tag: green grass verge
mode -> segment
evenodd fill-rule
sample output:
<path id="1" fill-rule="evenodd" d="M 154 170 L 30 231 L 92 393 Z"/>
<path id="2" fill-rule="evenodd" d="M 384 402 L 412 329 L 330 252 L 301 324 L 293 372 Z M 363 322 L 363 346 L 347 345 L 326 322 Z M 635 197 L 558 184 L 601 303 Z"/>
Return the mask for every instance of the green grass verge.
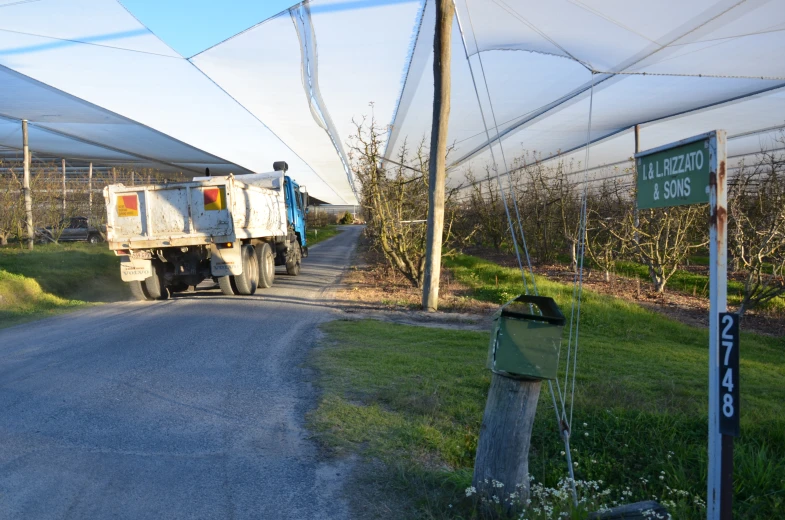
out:
<path id="1" fill-rule="evenodd" d="M 17 247 L 0 247 L 0 272 L 2 276 L 0 283 L 0 322 L 6 326 L 81 307 L 88 302 L 107 302 L 123 300 L 129 297 L 128 289 L 119 277 L 119 259 L 103 244 L 74 243 L 66 245 L 49 244 L 37 246 L 31 251 Z"/>
<path id="2" fill-rule="evenodd" d="M 310 228 L 306 230 L 306 240 L 309 247 L 328 239 L 342 232 L 337 225 L 325 225 L 327 226 L 316 228 Z"/>
<path id="3" fill-rule="evenodd" d="M 32 279 L 0 269 L 0 328 L 8 327 L 43 317 L 54 315 L 73 310 L 89 305 L 85 302 L 77 300 L 69 300 L 58 297 L 43 291 L 38 283 Z"/>
<path id="4" fill-rule="evenodd" d="M 473 518 L 477 516 L 462 491 L 470 482 L 475 448 L 490 377 L 484 366 L 488 340 L 488 333 L 451 331 L 365 321 L 327 323 L 325 347 L 317 352 L 312 363 L 321 370 L 324 395 L 319 407 L 311 414 L 311 425 L 326 443 L 338 450 L 357 450 L 388 462 L 402 487 L 416 503 L 423 518 Z M 693 503 L 694 497 L 705 498 L 707 406 L 707 331 L 686 326 L 627 302 L 585 291 L 581 313 L 581 335 L 572 449 L 579 479 L 601 480 L 617 500 L 627 485 L 633 493 L 627 500 L 656 498 L 675 501 L 670 510 L 675 518 L 705 518 L 705 511 Z M 742 436 L 738 439 L 735 456 L 736 517 L 765 519 L 784 516 L 785 494 L 785 340 L 741 334 L 741 406 Z M 521 292 L 520 272 L 472 257 L 460 256 L 445 261 L 457 279 L 469 285 L 478 299 L 502 303 Z M 549 395 L 544 384 L 532 439 L 530 470 L 536 480 L 553 487 L 567 472 Z M 537 278 L 540 293 L 553 296 L 564 309 L 569 309 L 572 287 Z M 679 497 L 671 489 L 685 490 L 687 495 Z"/>

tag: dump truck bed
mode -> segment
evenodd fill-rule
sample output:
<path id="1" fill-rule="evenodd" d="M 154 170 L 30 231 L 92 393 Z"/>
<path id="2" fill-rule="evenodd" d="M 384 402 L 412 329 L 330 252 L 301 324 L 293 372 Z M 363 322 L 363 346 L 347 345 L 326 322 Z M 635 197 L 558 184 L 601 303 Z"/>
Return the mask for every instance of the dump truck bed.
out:
<path id="1" fill-rule="evenodd" d="M 281 237 L 287 234 L 285 199 L 280 189 L 249 185 L 229 176 L 179 183 L 138 186 L 110 185 L 104 191 L 107 208 L 107 239 L 110 249 L 146 249 L 198 245 L 227 242 L 260 237 Z"/>

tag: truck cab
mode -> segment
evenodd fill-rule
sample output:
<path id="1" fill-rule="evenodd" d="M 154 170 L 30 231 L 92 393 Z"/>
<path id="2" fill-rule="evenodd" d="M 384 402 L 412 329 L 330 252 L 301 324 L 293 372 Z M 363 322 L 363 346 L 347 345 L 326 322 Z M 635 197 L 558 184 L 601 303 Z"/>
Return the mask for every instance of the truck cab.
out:
<path id="1" fill-rule="evenodd" d="M 288 224 L 295 234 L 300 245 L 303 251 L 303 256 L 307 256 L 306 222 L 307 202 L 307 192 L 304 186 L 300 186 L 288 176 L 284 176 L 284 190 L 287 219 Z"/>

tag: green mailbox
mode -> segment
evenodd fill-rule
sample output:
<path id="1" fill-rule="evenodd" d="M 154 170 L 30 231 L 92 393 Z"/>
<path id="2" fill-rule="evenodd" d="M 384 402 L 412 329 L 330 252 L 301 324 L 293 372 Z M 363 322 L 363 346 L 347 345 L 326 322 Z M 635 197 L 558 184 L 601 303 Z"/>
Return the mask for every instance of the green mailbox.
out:
<path id="1" fill-rule="evenodd" d="M 533 379 L 556 379 L 557 375 L 559 349 L 565 318 L 553 299 L 548 297 L 521 295 L 502 306 L 494 315 L 487 367 L 495 373 L 518 378 Z"/>

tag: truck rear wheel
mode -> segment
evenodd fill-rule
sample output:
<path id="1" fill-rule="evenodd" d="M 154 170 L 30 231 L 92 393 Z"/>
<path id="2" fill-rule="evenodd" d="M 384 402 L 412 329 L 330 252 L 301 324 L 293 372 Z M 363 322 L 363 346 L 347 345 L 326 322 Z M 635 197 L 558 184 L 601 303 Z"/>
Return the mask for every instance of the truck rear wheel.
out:
<path id="1" fill-rule="evenodd" d="M 243 246 L 242 257 L 242 263 L 243 271 L 241 275 L 234 276 L 235 285 L 238 293 L 242 295 L 253 295 L 256 291 L 258 285 L 259 273 L 259 268 L 253 246 L 247 245 Z"/>
<path id="2" fill-rule="evenodd" d="M 154 262 L 154 272 L 152 276 L 144 280 L 143 284 L 147 294 L 148 294 L 150 299 L 159 300 L 165 300 L 169 298 L 170 294 L 169 288 L 166 287 L 161 265 Z"/>
<path id="3" fill-rule="evenodd" d="M 146 290 L 142 281 L 130 281 L 129 285 L 132 295 L 138 300 L 143 301 L 147 301 L 151 299 Z"/>
<path id="4" fill-rule="evenodd" d="M 259 281 L 258 286 L 261 288 L 270 288 L 273 284 L 275 273 L 275 258 L 271 246 L 266 242 L 256 247 L 257 262 L 259 266 Z"/>
<path id="5" fill-rule="evenodd" d="M 294 245 L 293 250 L 288 256 L 285 264 L 286 268 L 287 274 L 292 276 L 296 276 L 300 274 L 301 263 L 302 257 L 301 247 L 299 242 L 295 242 Z"/>
<path id="6" fill-rule="evenodd" d="M 235 285 L 233 282 L 232 277 L 227 275 L 228 276 L 223 276 L 217 277 L 217 281 L 219 286 L 221 290 L 224 295 L 231 296 L 237 294 Z"/>

